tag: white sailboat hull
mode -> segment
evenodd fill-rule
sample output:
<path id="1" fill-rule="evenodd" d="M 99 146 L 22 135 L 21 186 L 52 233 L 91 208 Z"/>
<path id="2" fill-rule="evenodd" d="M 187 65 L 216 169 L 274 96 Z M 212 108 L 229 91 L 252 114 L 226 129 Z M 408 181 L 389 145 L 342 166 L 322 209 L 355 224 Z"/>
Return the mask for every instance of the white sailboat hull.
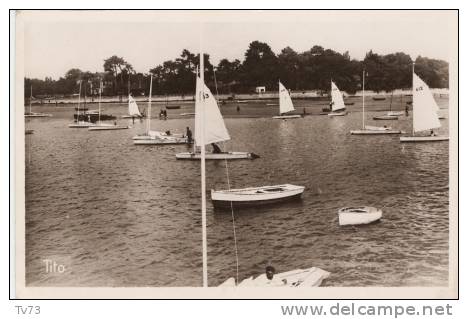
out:
<path id="1" fill-rule="evenodd" d="M 387 115 L 390 116 L 403 116 L 404 114 L 404 112 L 402 111 L 391 111 L 387 112 Z"/>
<path id="2" fill-rule="evenodd" d="M 356 130 L 352 130 L 349 132 L 353 135 L 376 135 L 395 134 L 401 134 L 406 132 L 399 130 L 394 130 L 389 127 L 383 127 L 365 126 L 365 129 Z"/>
<path id="3" fill-rule="evenodd" d="M 88 128 L 93 126 L 96 124 L 89 122 L 76 122 L 68 125 L 69 128 Z"/>
<path id="4" fill-rule="evenodd" d="M 48 117 L 52 117 L 52 114 L 40 113 L 28 113 L 24 115 L 26 116 L 25 117 L 29 118 L 33 118 Z"/>
<path id="5" fill-rule="evenodd" d="M 274 116 L 271 118 L 276 119 L 288 119 L 301 118 L 301 115 L 280 115 L 278 116 Z"/>
<path id="6" fill-rule="evenodd" d="M 300 198 L 305 188 L 306 187 L 287 184 L 282 185 L 264 186 L 240 189 L 222 190 L 217 191 L 215 190 L 211 190 L 211 196 L 212 202 L 215 207 L 230 207 L 231 203 L 235 206 L 251 206 L 275 203 L 282 201 Z"/>
<path id="7" fill-rule="evenodd" d="M 275 274 L 272 280 L 267 279 L 265 273 L 255 278 L 252 277 L 245 279 L 236 286 L 238 287 L 287 287 L 291 288 L 304 287 L 317 287 L 321 285 L 323 281 L 330 276 L 330 273 L 320 268 L 314 267 L 306 269 L 298 269 L 281 273 Z M 230 278 L 220 285 L 220 287 L 236 287 L 235 278 Z"/>
<path id="8" fill-rule="evenodd" d="M 134 145 L 167 145 L 184 144 L 188 144 L 188 142 L 187 138 L 183 137 L 168 136 L 163 138 L 158 137 L 143 139 L 137 139 L 133 141 Z"/>
<path id="9" fill-rule="evenodd" d="M 386 114 L 388 115 L 384 115 L 374 116 L 373 119 L 376 120 L 398 120 L 398 116 L 394 115 L 390 115 Z"/>
<path id="10" fill-rule="evenodd" d="M 245 152 L 224 152 L 222 153 L 205 153 L 205 160 L 226 160 L 247 159 L 254 159 L 259 157 L 253 153 Z M 176 159 L 185 160 L 201 160 L 201 153 L 186 152 L 176 154 Z"/>
<path id="11" fill-rule="evenodd" d="M 431 142 L 446 141 L 450 140 L 448 136 L 403 136 L 401 137 L 400 138 L 400 142 Z"/>
<path id="12" fill-rule="evenodd" d="M 87 129 L 90 131 L 96 131 L 113 130 L 118 130 L 129 129 L 129 126 L 113 125 L 94 125 L 96 126 L 91 126 Z"/>
<path id="13" fill-rule="evenodd" d="M 339 220 L 339 226 L 349 225 L 353 225 L 368 224 L 374 222 L 378 220 L 382 217 L 382 211 L 376 208 L 372 207 L 346 207 L 338 210 Z"/>
<path id="14" fill-rule="evenodd" d="M 344 116 L 348 114 L 348 112 L 346 111 L 334 111 L 327 114 L 327 115 L 331 117 L 338 116 Z"/>

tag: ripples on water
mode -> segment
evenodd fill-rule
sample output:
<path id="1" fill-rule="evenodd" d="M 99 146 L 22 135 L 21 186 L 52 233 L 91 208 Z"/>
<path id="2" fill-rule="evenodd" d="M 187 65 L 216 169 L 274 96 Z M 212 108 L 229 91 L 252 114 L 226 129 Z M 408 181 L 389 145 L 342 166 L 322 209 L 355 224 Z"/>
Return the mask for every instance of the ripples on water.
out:
<path id="1" fill-rule="evenodd" d="M 448 143 L 400 144 L 397 136 L 351 136 L 348 131 L 361 126 L 360 105 L 355 105 L 347 117 L 308 116 L 302 119 L 283 121 L 268 118 L 227 118 L 226 123 L 232 138 L 226 145 L 230 150 L 253 151 L 262 157 L 253 161 L 233 161 L 228 163 L 231 188 L 283 183 L 303 184 L 306 188 L 302 200 L 274 206 L 239 210 L 235 212 L 241 278 L 262 273 L 269 262 L 279 271 L 316 266 L 332 273 L 325 286 L 447 286 L 448 280 Z M 27 120 L 26 127 L 36 131 L 26 138 L 26 281 L 29 286 L 201 286 L 201 266 L 200 163 L 175 160 L 175 153 L 188 150 L 186 146 L 146 147 L 132 145 L 131 136 L 144 131 L 145 125 L 138 122 L 129 130 L 97 132 L 67 128 L 72 112 L 72 107 L 40 108 L 55 113 L 53 118 Z M 235 274 L 235 256 L 230 212 L 213 212 L 208 193 L 208 263 L 210 285 L 216 285 Z M 372 205 L 383 209 L 383 219 L 378 223 L 360 227 L 338 227 L 337 209 L 349 205 Z M 207 161 L 207 190 L 227 188 L 225 162 Z M 166 121 L 152 120 L 153 129 L 184 130 L 187 125 L 193 127 L 193 119 L 180 118 Z M 276 107 L 241 105 L 241 115 L 263 114 L 274 115 Z M 42 259 L 51 259 L 68 267 L 64 274 L 46 274 Z M 391 126 L 411 132 L 411 116 L 388 122 Z M 299 100 L 295 107 L 317 113 L 323 105 Z M 366 116 L 370 119 L 387 105 L 374 102 Z M 124 114 L 125 106 L 105 105 L 115 114 Z M 234 106 L 223 106 L 223 113 L 236 114 Z M 184 106 L 179 112 L 193 112 L 192 106 Z M 448 120 L 444 120 L 442 132 L 447 133 Z M 447 107 L 448 100 L 438 100 L 439 105 Z"/>

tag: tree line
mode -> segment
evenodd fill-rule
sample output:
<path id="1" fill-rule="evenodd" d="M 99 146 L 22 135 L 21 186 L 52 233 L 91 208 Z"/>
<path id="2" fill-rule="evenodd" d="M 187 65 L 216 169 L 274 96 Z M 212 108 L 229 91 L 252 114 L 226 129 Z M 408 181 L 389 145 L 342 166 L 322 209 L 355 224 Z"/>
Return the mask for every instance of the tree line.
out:
<path id="1" fill-rule="evenodd" d="M 277 56 L 268 44 L 258 41 L 252 41 L 246 51 L 243 61 L 223 59 L 216 66 L 211 63 L 209 54 L 204 54 L 205 81 L 212 90 L 221 93 L 252 93 L 257 86 L 265 86 L 267 91 L 274 91 L 278 89 L 278 79 L 292 91 L 320 90 L 326 92 L 330 89 L 330 80 L 334 81 L 340 89 L 351 94 L 361 89 L 363 69 L 366 73 L 366 89 L 389 92 L 398 88 L 411 88 L 413 63 L 410 55 L 400 52 L 382 55 L 369 51 L 362 62 L 351 58 L 348 52 L 340 53 L 317 45 L 306 51 L 299 53 L 286 46 Z M 161 95 L 170 94 L 193 94 L 195 86 L 195 75 L 198 69 L 199 55 L 184 49 L 179 57 L 173 60 L 168 60 L 144 73 L 135 72 L 131 64 L 123 58 L 114 55 L 104 60 L 103 71 L 94 73 L 74 68 L 67 71 L 65 75 L 56 80 L 47 77 L 45 80 L 25 78 L 25 97 L 29 97 L 29 86 L 33 86 L 34 96 L 55 96 L 77 94 L 79 80 L 82 84 L 82 94 L 95 96 L 99 91 L 100 80 L 104 83 L 103 95 L 125 95 L 131 92 L 134 95 L 147 95 L 149 91 L 150 73 L 153 77 L 153 94 Z M 418 56 L 415 62 L 415 71 L 431 88 L 447 88 L 449 79 L 448 63 L 444 61 Z"/>

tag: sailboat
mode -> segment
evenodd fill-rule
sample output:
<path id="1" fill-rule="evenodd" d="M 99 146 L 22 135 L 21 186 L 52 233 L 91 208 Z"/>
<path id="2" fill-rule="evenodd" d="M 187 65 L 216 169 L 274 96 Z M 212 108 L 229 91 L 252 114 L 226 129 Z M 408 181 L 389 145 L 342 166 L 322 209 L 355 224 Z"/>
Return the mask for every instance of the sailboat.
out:
<path id="1" fill-rule="evenodd" d="M 343 100 L 343 96 L 342 94 L 336 85 L 332 80 L 331 82 L 331 112 L 327 114 L 329 115 L 327 116 L 343 116 L 347 114 L 349 113 L 344 109 L 346 108 Z"/>
<path id="2" fill-rule="evenodd" d="M 137 135 L 133 137 L 133 141 L 134 145 L 163 145 L 184 144 L 188 144 L 188 138 L 180 134 L 173 134 L 169 132 L 151 131 L 151 116 L 152 94 L 152 86 L 153 80 L 151 74 L 150 79 L 150 86 L 147 112 L 146 131 L 145 133 Z"/>
<path id="3" fill-rule="evenodd" d="M 390 99 L 390 110 L 384 115 L 378 115 L 373 117 L 374 120 L 398 120 L 398 116 L 402 115 L 402 112 L 398 112 L 392 111 L 393 93 L 394 93 L 392 89 L 392 91 Z"/>
<path id="4" fill-rule="evenodd" d="M 396 134 L 405 133 L 399 130 L 394 130 L 390 127 L 384 126 L 385 127 L 371 126 L 366 126 L 365 123 L 365 71 L 364 69 L 362 77 L 363 81 L 362 88 L 362 129 L 358 130 L 352 130 L 349 132 L 353 135 L 373 135 L 392 134 Z"/>
<path id="5" fill-rule="evenodd" d="M 128 96 L 128 115 L 124 115 L 121 117 L 125 119 L 138 118 L 143 118 L 144 116 L 140 110 L 134 98 L 133 98 L 130 93 Z"/>
<path id="6" fill-rule="evenodd" d="M 438 117 L 439 108 L 428 86 L 414 71 L 414 62 L 413 64 L 413 132 L 412 136 L 404 136 L 400 137 L 400 142 L 425 142 L 444 141 L 449 140 L 449 136 L 438 136 L 433 133 L 433 129 L 441 127 L 441 124 Z M 431 135 L 427 136 L 416 136 L 415 132 L 428 131 L 426 130 L 431 130 Z"/>
<path id="7" fill-rule="evenodd" d="M 205 153 L 202 149 L 200 153 L 195 151 L 197 146 L 201 147 L 201 138 L 203 134 L 205 136 L 204 140 L 209 144 L 227 141 L 230 137 L 226 127 L 217 103 L 216 100 L 209 89 L 197 74 L 196 87 L 196 91 L 197 97 L 202 91 L 204 95 L 203 102 L 198 98 L 195 102 L 195 136 L 194 151 L 190 152 L 176 153 L 176 159 L 199 160 L 203 157 L 210 160 L 223 160 L 246 159 L 254 159 L 258 157 L 256 154 L 247 152 L 221 152 Z M 205 112 L 205 118 L 202 118 L 202 113 Z"/>
<path id="8" fill-rule="evenodd" d="M 98 112 L 98 122 L 94 125 L 89 127 L 88 130 L 90 131 L 94 131 L 115 130 L 119 130 L 128 129 L 129 127 L 130 126 L 121 125 L 117 125 L 117 122 L 114 122 L 114 124 L 101 122 L 101 103 L 103 84 L 101 80 L 100 83 L 99 93 Z"/>
<path id="9" fill-rule="evenodd" d="M 33 99 L 32 92 L 32 86 L 31 84 L 30 91 L 29 108 L 29 112 L 27 112 L 23 115 L 28 118 L 35 117 L 52 117 L 52 114 L 40 113 L 36 113 L 32 112 L 32 97 Z"/>
<path id="10" fill-rule="evenodd" d="M 81 94 L 82 82 L 80 79 L 79 84 L 79 89 L 78 104 L 76 108 L 77 113 L 76 114 L 74 123 L 69 124 L 68 127 L 71 128 L 88 128 L 96 124 L 86 121 L 80 120 L 80 114 Z"/>
<path id="11" fill-rule="evenodd" d="M 203 287 L 208 288 L 207 236 L 206 199 L 206 184 L 205 161 L 206 157 L 205 150 L 205 146 L 215 141 L 225 141 L 231 139 L 224 125 L 220 112 L 215 100 L 210 92 L 204 83 L 203 66 L 203 53 L 200 51 L 200 77 L 197 76 L 196 103 L 196 125 L 195 136 L 197 145 L 201 148 L 200 156 L 201 162 L 201 208 L 202 216 L 201 220 L 202 228 L 202 277 Z M 330 273 L 319 268 L 313 267 L 306 269 L 298 269 L 274 275 L 274 280 L 267 279 L 265 274 L 259 276 L 255 278 L 248 278 L 236 285 L 236 279 L 230 278 L 219 286 L 246 286 L 248 285 L 264 287 L 274 287 L 280 285 L 284 287 L 304 287 L 319 286 L 324 279 L 328 277 Z M 218 119 L 213 127 L 212 123 L 217 117 Z"/>
<path id="12" fill-rule="evenodd" d="M 275 116 L 272 118 L 277 119 L 286 119 L 299 118 L 302 116 L 298 115 L 285 115 L 286 113 L 291 112 L 295 110 L 289 93 L 288 91 L 280 81 L 279 83 L 279 111 L 280 115 L 279 116 Z"/>

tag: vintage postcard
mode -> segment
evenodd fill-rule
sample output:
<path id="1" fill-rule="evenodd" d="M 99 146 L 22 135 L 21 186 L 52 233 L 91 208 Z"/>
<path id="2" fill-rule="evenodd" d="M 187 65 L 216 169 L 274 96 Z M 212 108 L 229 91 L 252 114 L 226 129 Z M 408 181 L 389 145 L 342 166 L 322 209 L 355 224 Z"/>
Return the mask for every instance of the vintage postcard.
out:
<path id="1" fill-rule="evenodd" d="M 182 11 L 16 11 L 11 14 L 15 95 L 11 99 L 16 144 L 13 177 L 15 201 L 12 206 L 13 265 L 16 298 L 284 298 L 458 298 L 458 12 L 454 10 Z"/>

